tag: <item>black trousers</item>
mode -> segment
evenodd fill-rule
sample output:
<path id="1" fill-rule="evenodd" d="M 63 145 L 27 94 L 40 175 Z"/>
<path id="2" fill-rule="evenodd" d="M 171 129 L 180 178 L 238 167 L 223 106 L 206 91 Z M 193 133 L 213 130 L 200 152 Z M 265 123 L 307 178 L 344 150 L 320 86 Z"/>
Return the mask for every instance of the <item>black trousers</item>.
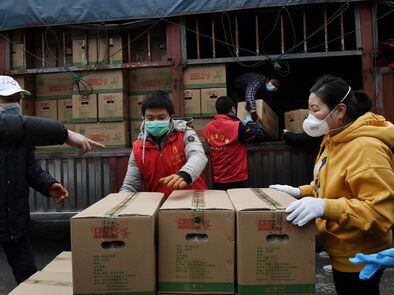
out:
<path id="1" fill-rule="evenodd" d="M 37 271 L 33 254 L 32 246 L 29 234 L 25 234 L 17 240 L 5 242 L 0 242 L 0 243 L 3 248 L 7 258 L 8 262 L 12 269 L 17 285 L 24 281 Z"/>
<path id="2" fill-rule="evenodd" d="M 239 188 L 245 188 L 246 186 L 246 181 L 240 181 L 242 182 L 238 182 L 222 183 L 213 183 L 213 189 L 218 190 L 225 190 Z"/>
<path id="3" fill-rule="evenodd" d="M 362 294 L 369 295 L 379 295 L 379 285 L 381 277 L 383 273 L 383 270 L 378 271 L 371 279 L 367 280 L 359 280 L 359 273 L 349 273 L 341 272 L 337 270 L 333 269 L 333 278 L 337 293 L 339 295 L 357 294 L 358 295 Z"/>

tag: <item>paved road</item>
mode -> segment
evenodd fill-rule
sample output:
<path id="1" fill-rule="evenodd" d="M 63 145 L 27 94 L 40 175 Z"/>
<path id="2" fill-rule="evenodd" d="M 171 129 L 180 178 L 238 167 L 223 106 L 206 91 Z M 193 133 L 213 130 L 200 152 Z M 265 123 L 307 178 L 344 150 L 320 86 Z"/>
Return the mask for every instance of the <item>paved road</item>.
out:
<path id="1" fill-rule="evenodd" d="M 52 223 L 48 224 L 38 223 L 34 223 L 32 227 L 32 233 L 33 249 L 35 254 L 37 267 L 40 270 L 52 260 L 57 255 L 63 251 L 70 251 L 70 245 L 69 228 L 67 224 L 61 223 Z M 327 274 L 323 272 L 322 267 L 328 261 L 317 256 L 316 255 L 316 294 L 323 295 L 332 295 L 336 294 L 331 274 Z M 0 248 L 0 295 L 7 295 L 15 286 L 11 270 L 9 268 L 3 250 Z M 394 269 L 385 271 L 381 285 L 381 295 L 390 295 L 394 294 Z"/>

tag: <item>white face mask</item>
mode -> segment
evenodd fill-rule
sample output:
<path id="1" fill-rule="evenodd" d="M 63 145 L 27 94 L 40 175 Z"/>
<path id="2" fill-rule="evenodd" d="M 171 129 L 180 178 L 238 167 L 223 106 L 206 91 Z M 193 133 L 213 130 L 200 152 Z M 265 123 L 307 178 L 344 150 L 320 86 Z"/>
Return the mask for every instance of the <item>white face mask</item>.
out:
<path id="1" fill-rule="evenodd" d="M 277 90 L 277 86 L 276 88 L 271 82 L 267 82 L 269 83 L 266 83 L 266 87 L 267 91 L 272 92 L 276 91 Z"/>
<path id="2" fill-rule="evenodd" d="M 330 130 L 329 126 L 326 120 L 334 111 L 339 104 L 343 102 L 346 97 L 347 97 L 351 90 L 351 87 L 350 87 L 345 95 L 340 101 L 324 119 L 322 120 L 317 119 L 314 115 L 310 114 L 309 114 L 308 118 L 304 120 L 303 125 L 303 129 L 309 136 L 314 137 L 318 137 L 326 134 L 330 131 L 334 131 Z M 333 129 L 335 130 L 343 128 L 341 126 L 340 128 Z"/>

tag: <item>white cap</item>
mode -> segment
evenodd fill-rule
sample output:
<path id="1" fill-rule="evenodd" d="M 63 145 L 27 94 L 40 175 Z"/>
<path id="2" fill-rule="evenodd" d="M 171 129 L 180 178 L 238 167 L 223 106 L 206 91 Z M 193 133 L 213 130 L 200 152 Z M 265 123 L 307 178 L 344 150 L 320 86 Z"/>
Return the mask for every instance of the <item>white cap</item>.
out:
<path id="1" fill-rule="evenodd" d="M 0 96 L 8 96 L 12 95 L 16 93 L 22 93 L 27 95 L 31 95 L 32 94 L 28 91 L 21 88 L 17 81 L 15 81 L 12 77 L 8 76 L 4 76 L 0 75 Z"/>

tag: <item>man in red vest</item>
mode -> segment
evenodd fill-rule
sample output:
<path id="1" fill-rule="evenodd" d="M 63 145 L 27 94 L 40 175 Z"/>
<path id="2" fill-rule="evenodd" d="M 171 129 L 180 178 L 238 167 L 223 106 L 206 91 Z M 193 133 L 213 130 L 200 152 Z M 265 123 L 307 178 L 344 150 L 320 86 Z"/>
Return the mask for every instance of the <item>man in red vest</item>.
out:
<path id="1" fill-rule="evenodd" d="M 260 142 L 264 140 L 264 135 L 262 130 L 258 124 L 254 122 L 251 118 L 247 118 L 245 124 L 236 117 L 236 110 L 234 101 L 230 97 L 222 96 L 216 100 L 216 109 L 218 114 L 213 118 L 215 119 L 206 125 L 205 132 L 205 138 L 210 147 L 211 160 L 213 169 L 214 185 L 214 189 L 228 190 L 228 189 L 245 187 L 248 176 L 247 156 L 246 143 L 251 142 Z"/>
<path id="2" fill-rule="evenodd" d="M 202 145 L 195 131 L 191 128 L 187 126 L 185 121 L 179 120 L 173 120 L 174 110 L 173 104 L 167 93 L 163 91 L 157 90 L 147 95 L 143 101 L 141 107 L 144 120 L 141 126 L 141 132 L 133 145 L 128 167 L 128 170 L 121 188 L 121 192 L 133 192 L 137 191 L 162 192 L 167 198 L 173 190 L 182 189 L 194 189 L 203 190 L 207 188 L 203 175 L 201 175 L 207 163 L 207 159 Z"/>

